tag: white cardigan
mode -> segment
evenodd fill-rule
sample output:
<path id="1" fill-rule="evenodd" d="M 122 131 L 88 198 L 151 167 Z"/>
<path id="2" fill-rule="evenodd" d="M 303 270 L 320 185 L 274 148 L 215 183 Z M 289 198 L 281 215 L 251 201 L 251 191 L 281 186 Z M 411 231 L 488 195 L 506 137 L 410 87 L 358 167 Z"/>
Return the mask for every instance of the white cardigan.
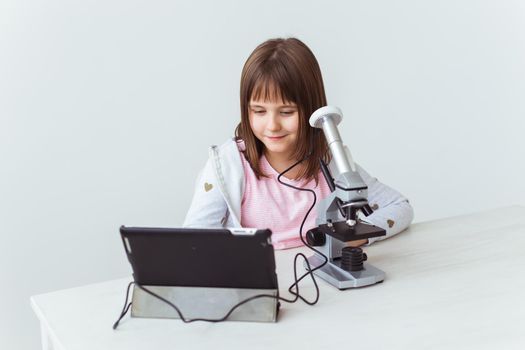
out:
<path id="1" fill-rule="evenodd" d="M 194 195 L 189 209 L 183 224 L 184 227 L 241 227 L 241 203 L 245 187 L 244 171 L 240 152 L 234 139 L 230 139 L 220 146 L 211 146 L 209 152 L 209 158 L 204 168 L 199 174 L 196 181 Z M 380 182 L 375 178 L 371 177 L 364 169 L 357 165 L 357 170 L 368 187 L 368 200 L 374 212 L 368 217 L 361 216 L 362 220 L 382 228 L 386 230 L 386 236 L 370 238 L 369 243 L 390 237 L 406 229 L 413 220 L 413 210 L 407 199 L 398 192 Z"/>

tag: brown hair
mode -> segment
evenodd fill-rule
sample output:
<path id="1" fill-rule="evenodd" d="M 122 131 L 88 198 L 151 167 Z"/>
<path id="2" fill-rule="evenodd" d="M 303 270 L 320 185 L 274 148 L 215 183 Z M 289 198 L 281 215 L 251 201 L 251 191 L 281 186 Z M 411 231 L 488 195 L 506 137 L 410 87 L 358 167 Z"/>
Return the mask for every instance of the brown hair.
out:
<path id="1" fill-rule="evenodd" d="M 258 46 L 251 54 L 244 65 L 241 76 L 240 93 L 241 120 L 235 131 L 236 141 L 244 140 L 246 148 L 244 154 L 247 160 L 258 178 L 268 176 L 263 174 L 259 166 L 259 160 L 263 153 L 264 144 L 256 138 L 250 126 L 248 109 L 250 100 L 263 98 L 265 100 L 280 99 L 284 102 L 291 102 L 297 105 L 299 117 L 298 141 L 293 156 L 296 160 L 302 159 L 312 152 L 306 161 L 304 169 L 299 175 L 298 179 L 314 179 L 318 185 L 318 175 L 320 170 L 319 159 L 329 162 L 328 146 L 323 133 L 311 127 L 308 121 L 311 114 L 317 109 L 327 105 L 321 72 L 317 60 L 309 48 L 302 42 L 295 38 L 279 39 L 269 39 Z"/>

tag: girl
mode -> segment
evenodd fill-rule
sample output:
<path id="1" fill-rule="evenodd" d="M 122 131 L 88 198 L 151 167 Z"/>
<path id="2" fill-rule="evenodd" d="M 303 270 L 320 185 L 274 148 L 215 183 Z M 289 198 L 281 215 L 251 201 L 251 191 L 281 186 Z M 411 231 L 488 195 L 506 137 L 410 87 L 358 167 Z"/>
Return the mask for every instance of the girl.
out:
<path id="1" fill-rule="evenodd" d="M 316 58 L 307 46 L 296 38 L 268 40 L 257 47 L 249 57 L 242 70 L 240 92 L 241 120 L 235 131 L 235 138 L 229 140 L 220 146 L 211 146 L 209 153 L 209 160 L 197 180 L 194 196 L 183 226 L 188 227 L 240 227 L 269 228 L 273 231 L 272 240 L 275 249 L 293 248 L 302 245 L 299 235 L 299 228 L 314 198 L 309 193 L 292 189 L 277 182 L 277 175 L 312 152 L 308 158 L 285 174 L 283 181 L 295 186 L 314 190 L 318 198 L 324 198 L 331 192 L 320 170 L 319 159 L 330 162 L 330 154 L 324 134 L 309 126 L 308 119 L 315 110 L 327 104 L 321 72 Z M 407 199 L 394 190 L 381 183 L 358 166 L 358 172 L 368 186 L 368 200 L 374 212 L 363 220 L 387 230 L 386 236 L 351 242 L 356 246 L 393 236 L 408 227 L 413 217 L 413 210 Z M 316 213 L 313 209 L 305 223 L 303 232 L 315 227 Z"/>

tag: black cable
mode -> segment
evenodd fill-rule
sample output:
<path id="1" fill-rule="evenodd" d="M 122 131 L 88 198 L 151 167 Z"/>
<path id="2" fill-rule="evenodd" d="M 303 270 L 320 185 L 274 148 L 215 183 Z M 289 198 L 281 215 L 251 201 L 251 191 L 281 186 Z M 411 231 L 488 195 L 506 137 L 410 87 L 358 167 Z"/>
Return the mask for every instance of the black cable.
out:
<path id="1" fill-rule="evenodd" d="M 128 285 L 126 293 L 125 302 L 123 308 L 119 317 L 117 321 L 114 323 L 113 328 L 114 330 L 118 327 L 119 323 L 128 311 L 132 304 L 132 302 L 128 303 L 129 294 L 131 286 L 136 282 L 131 281 Z"/>
<path id="2" fill-rule="evenodd" d="M 308 159 L 311 155 L 311 153 L 304 158 L 291 166 L 278 175 L 278 179 L 277 177 L 278 182 L 286 186 L 300 191 L 304 191 L 312 193 L 314 197 L 314 201 L 307 212 L 300 226 L 299 235 L 302 242 L 307 247 L 320 255 L 324 258 L 324 262 L 318 266 L 312 269 L 308 260 L 304 254 L 299 253 L 295 256 L 294 263 L 294 278 L 295 282 L 287 289 L 291 294 L 296 296 L 296 298 L 289 302 L 295 302 L 299 298 L 309 305 L 314 305 L 319 301 L 320 292 L 315 277 L 313 273 L 327 264 L 328 258 L 318 250 L 306 242 L 303 236 L 302 231 L 307 218 L 311 211 L 315 207 L 316 201 L 316 195 L 314 190 L 296 187 L 286 183 L 281 180 L 282 176 L 300 163 Z M 315 286 L 316 290 L 316 299 L 312 302 L 308 301 L 299 295 L 299 287 L 298 283 L 308 275 L 310 275 Z M 299 256 L 303 257 L 307 265 L 307 272 L 297 279 L 297 268 L 296 264 Z M 295 292 L 291 291 L 294 287 L 297 288 Z"/>
<path id="3" fill-rule="evenodd" d="M 178 307 L 170 301 L 155 293 L 141 285 L 137 284 L 137 287 L 152 296 L 164 302 L 173 308 L 177 313 L 179 317 L 184 323 L 188 323 L 197 321 L 214 322 L 221 322 L 225 320 L 240 306 L 253 300 L 265 297 L 272 298 L 289 303 L 294 303 L 300 299 L 308 305 L 314 305 L 318 302 L 320 294 L 319 288 L 313 272 L 321 268 L 328 262 L 328 258 L 322 253 L 307 243 L 303 236 L 302 231 L 307 218 L 311 211 L 315 207 L 316 201 L 316 195 L 314 190 L 299 188 L 281 181 L 281 177 L 296 166 L 311 156 L 311 153 L 304 158 L 280 173 L 277 179 L 280 183 L 286 186 L 297 190 L 311 192 L 314 197 L 313 203 L 308 210 L 301 224 L 299 231 L 300 238 L 304 245 L 324 257 L 325 261 L 318 266 L 312 269 L 311 265 L 306 256 L 302 253 L 297 253 L 294 259 L 294 283 L 288 289 L 289 293 L 295 296 L 293 299 L 282 298 L 277 290 L 277 295 L 265 294 L 259 294 L 248 298 L 234 305 L 222 318 L 216 319 L 208 319 L 202 318 L 190 319 L 186 319 Z M 303 279 L 310 274 L 316 290 L 316 295 L 315 300 L 309 301 L 299 294 L 299 282 Z M 129 292 L 131 287 L 135 282 L 131 282 L 127 287 L 125 303 L 118 320 L 113 324 L 113 329 L 117 328 L 121 320 L 125 315 L 131 306 L 131 301 L 128 305 Z M 307 266 L 307 272 L 297 279 L 297 262 L 299 257 L 303 258 Z"/>

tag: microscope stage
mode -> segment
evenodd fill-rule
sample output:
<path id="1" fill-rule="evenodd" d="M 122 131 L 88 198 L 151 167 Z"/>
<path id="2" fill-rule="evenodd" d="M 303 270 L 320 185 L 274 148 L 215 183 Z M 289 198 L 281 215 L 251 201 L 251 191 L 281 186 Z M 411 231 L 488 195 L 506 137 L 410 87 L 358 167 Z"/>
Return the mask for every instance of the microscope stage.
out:
<path id="1" fill-rule="evenodd" d="M 324 233 L 335 238 L 337 240 L 345 242 L 382 236 L 386 235 L 386 231 L 379 227 L 372 225 L 359 222 L 353 227 L 349 226 L 345 221 L 338 222 L 332 223 L 332 228 L 325 224 L 318 227 Z"/>

